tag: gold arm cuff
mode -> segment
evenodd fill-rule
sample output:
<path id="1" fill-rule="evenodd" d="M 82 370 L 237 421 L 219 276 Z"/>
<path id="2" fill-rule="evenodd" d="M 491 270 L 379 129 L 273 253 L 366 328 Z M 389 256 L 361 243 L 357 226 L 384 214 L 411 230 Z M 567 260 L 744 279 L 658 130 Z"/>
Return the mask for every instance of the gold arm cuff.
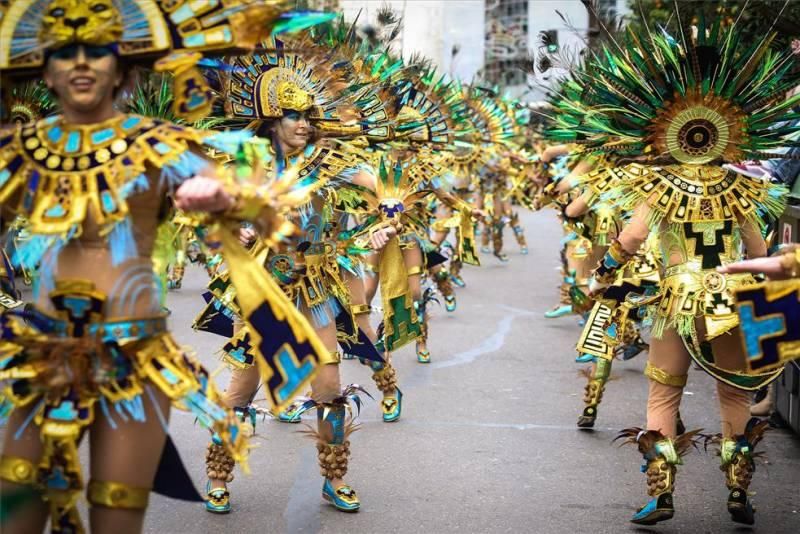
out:
<path id="1" fill-rule="evenodd" d="M 654 366 L 648 361 L 643 374 L 650 379 L 661 384 L 674 387 L 683 387 L 687 384 L 688 375 L 676 376 L 670 374 L 665 371 L 664 370 Z"/>
<path id="2" fill-rule="evenodd" d="M 148 504 L 150 489 L 146 488 L 135 488 L 123 483 L 103 481 L 91 480 L 87 489 L 87 499 L 91 505 L 112 508 L 137 509 L 146 509 Z"/>
<path id="3" fill-rule="evenodd" d="M 337 351 L 333 351 L 328 354 L 326 358 L 320 358 L 320 364 L 325 365 L 330 365 L 337 364 L 341 363 L 341 356 L 337 349 Z"/>
<path id="4" fill-rule="evenodd" d="M 35 465 L 29 460 L 19 457 L 4 455 L 0 457 L 0 479 L 10 482 L 23 485 L 33 485 L 36 479 L 37 470 Z"/>
<path id="5" fill-rule="evenodd" d="M 368 304 L 356 304 L 351 306 L 351 310 L 354 315 L 358 315 L 367 314 L 371 313 L 371 306 Z"/>
<path id="6" fill-rule="evenodd" d="M 410 276 L 421 274 L 423 270 L 422 266 L 414 266 L 407 270 L 407 275 Z"/>

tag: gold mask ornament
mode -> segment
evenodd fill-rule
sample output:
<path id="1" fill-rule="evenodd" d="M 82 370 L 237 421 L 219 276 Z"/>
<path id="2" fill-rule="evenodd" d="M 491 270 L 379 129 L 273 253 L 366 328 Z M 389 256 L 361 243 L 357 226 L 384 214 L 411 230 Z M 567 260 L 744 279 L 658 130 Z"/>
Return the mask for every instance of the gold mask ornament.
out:
<path id="1" fill-rule="evenodd" d="M 312 107 L 314 103 L 313 96 L 291 81 L 287 80 L 283 80 L 278 83 L 276 89 L 278 106 L 283 109 L 301 112 L 306 111 Z"/>
<path id="2" fill-rule="evenodd" d="M 41 21 L 41 28 L 39 36 L 40 41 L 47 49 L 58 49 L 76 43 L 98 46 L 106 46 L 120 41 L 123 34 L 123 25 L 121 15 L 111 0 L 53 0 L 48 6 Z"/>

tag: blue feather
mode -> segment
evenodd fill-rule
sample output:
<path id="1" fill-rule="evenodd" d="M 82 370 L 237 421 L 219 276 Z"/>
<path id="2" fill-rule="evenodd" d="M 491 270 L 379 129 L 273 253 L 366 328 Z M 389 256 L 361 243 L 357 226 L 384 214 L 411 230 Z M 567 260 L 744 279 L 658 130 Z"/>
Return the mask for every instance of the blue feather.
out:
<path id="1" fill-rule="evenodd" d="M 114 225 L 107 239 L 111 254 L 112 265 L 117 266 L 130 259 L 138 256 L 138 251 L 135 238 L 133 232 L 133 226 L 130 217 L 126 218 Z"/>

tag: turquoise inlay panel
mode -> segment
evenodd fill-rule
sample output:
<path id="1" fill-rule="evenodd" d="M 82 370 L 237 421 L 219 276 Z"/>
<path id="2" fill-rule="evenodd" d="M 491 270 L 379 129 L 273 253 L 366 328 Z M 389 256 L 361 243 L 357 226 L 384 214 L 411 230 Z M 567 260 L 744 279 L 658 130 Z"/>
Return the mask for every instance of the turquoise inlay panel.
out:
<path id="1" fill-rule="evenodd" d="M 194 34 L 184 39 L 184 43 L 187 48 L 196 48 L 204 46 L 206 42 L 206 37 L 202 34 Z"/>
<path id="2" fill-rule="evenodd" d="M 56 143 L 60 141 L 63 135 L 63 131 L 60 127 L 54 126 L 47 133 L 48 137 L 51 142 Z"/>
<path id="3" fill-rule="evenodd" d="M 172 150 L 170 146 L 167 144 L 162 142 L 158 142 L 154 147 L 160 154 L 164 155 L 168 153 Z"/>
<path id="4" fill-rule="evenodd" d="M 194 17 L 195 13 L 191 6 L 192 2 L 187 2 L 178 9 L 173 12 L 170 18 L 176 25 L 178 25 L 189 19 Z"/>
<path id="5" fill-rule="evenodd" d="M 236 349 L 228 352 L 229 356 L 230 356 L 236 360 L 243 363 L 245 362 L 245 356 L 244 358 L 245 350 L 243 347 L 237 347 Z"/>
<path id="6" fill-rule="evenodd" d="M 83 318 L 91 305 L 91 300 L 79 297 L 65 297 L 63 303 L 65 307 L 69 310 L 74 318 Z"/>
<path id="7" fill-rule="evenodd" d="M 91 134 L 91 140 L 93 144 L 100 144 L 108 141 L 114 138 L 115 134 L 114 130 L 111 127 L 106 129 L 100 130 Z"/>
<path id="8" fill-rule="evenodd" d="M 78 413 L 74 406 L 73 402 L 65 400 L 58 407 L 48 412 L 48 416 L 51 418 L 64 421 L 73 421 L 77 419 Z"/>
<path id="9" fill-rule="evenodd" d="M 2 187 L 10 177 L 11 175 L 10 171 L 7 169 L 3 169 L 0 173 L 0 187 Z"/>
<path id="10" fill-rule="evenodd" d="M 617 325 L 612 323 L 606 330 L 606 334 L 613 339 L 616 339 L 617 335 Z"/>
<path id="11" fill-rule="evenodd" d="M 65 147 L 65 151 L 68 153 L 72 153 L 76 152 L 80 149 L 81 145 L 81 133 L 77 131 L 73 131 L 68 134 L 67 141 Z"/>
<path id="12" fill-rule="evenodd" d="M 45 215 L 48 217 L 57 218 L 63 217 L 66 213 L 62 205 L 58 204 L 45 211 Z"/>
<path id="13" fill-rule="evenodd" d="M 130 116 L 123 121 L 121 127 L 126 130 L 129 130 L 137 126 L 141 122 L 141 118 L 137 116 Z"/>
<path id="14" fill-rule="evenodd" d="M 177 376 L 169 369 L 165 368 L 164 367 L 161 371 L 162 376 L 171 384 L 175 384 L 179 381 Z"/>
<path id="15" fill-rule="evenodd" d="M 52 473 L 47 479 L 46 484 L 48 488 L 59 490 L 65 490 L 69 489 L 70 485 L 69 481 L 64 477 L 62 468 L 55 468 Z"/>
<path id="16" fill-rule="evenodd" d="M 117 208 L 116 203 L 113 197 L 109 191 L 103 191 L 100 196 L 101 202 L 103 209 L 106 213 L 111 213 L 115 212 Z"/>

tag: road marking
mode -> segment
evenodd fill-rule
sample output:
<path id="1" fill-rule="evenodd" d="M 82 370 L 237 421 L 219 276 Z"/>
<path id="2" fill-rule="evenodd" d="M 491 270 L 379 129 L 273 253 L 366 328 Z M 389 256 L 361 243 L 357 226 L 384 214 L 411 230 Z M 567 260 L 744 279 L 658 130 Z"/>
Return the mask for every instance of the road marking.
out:
<path id="1" fill-rule="evenodd" d="M 499 321 L 494 333 L 477 346 L 463 352 L 455 354 L 452 358 L 439 362 L 435 362 L 429 365 L 433 369 L 440 369 L 472 363 L 481 356 L 499 351 L 505 343 L 505 339 L 510 332 L 513 321 L 520 317 L 536 315 L 530 311 L 502 305 L 496 307 L 508 310 L 511 314 L 504 317 Z"/>

